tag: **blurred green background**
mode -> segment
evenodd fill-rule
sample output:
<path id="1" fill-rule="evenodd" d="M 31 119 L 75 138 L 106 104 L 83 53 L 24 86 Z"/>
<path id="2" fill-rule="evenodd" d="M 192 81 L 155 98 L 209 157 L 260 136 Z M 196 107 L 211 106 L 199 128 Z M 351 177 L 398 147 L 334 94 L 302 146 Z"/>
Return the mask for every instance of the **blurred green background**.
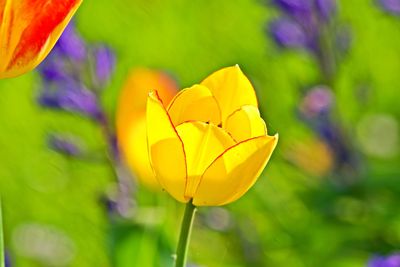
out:
<path id="1" fill-rule="evenodd" d="M 335 170 L 332 153 L 313 129 L 299 117 L 298 110 L 307 89 L 321 83 L 322 79 L 317 62 L 306 52 L 278 48 L 266 30 L 269 21 L 280 16 L 276 8 L 267 2 L 244 0 L 231 1 L 137 0 L 85 0 L 75 17 L 77 29 L 87 42 L 106 42 L 116 53 L 117 61 L 114 75 L 101 100 L 110 119 L 114 119 L 118 95 L 130 69 L 139 66 L 165 70 L 176 78 L 182 88 L 197 83 L 212 72 L 222 67 L 238 64 L 252 82 L 258 94 L 261 112 L 270 133 L 280 133 L 280 142 L 270 162 L 254 187 L 241 200 L 224 207 L 199 208 L 189 253 L 189 261 L 195 266 L 275 266 L 308 267 L 316 266 L 337 267 L 366 266 L 369 257 L 375 253 L 390 253 L 400 248 L 400 181 L 399 153 L 400 18 L 388 15 L 372 0 L 340 1 L 335 21 L 350 28 L 351 46 L 341 59 L 331 84 L 335 99 L 332 116 L 357 158 L 357 171 Z M 164 193 L 156 194 L 138 186 L 132 196 L 136 204 L 134 217 L 122 218 L 108 214 L 102 199 L 114 186 L 113 171 L 105 160 L 87 162 L 62 155 L 49 149 L 45 142 L 49 132 L 69 132 L 80 136 L 89 149 L 105 157 L 106 145 L 99 128 L 91 121 L 75 115 L 44 110 L 35 101 L 40 85 L 38 75 L 35 71 L 21 77 L 0 81 L 0 192 L 3 204 L 6 249 L 15 267 L 92 266 L 104 267 L 171 266 L 184 207 Z"/>

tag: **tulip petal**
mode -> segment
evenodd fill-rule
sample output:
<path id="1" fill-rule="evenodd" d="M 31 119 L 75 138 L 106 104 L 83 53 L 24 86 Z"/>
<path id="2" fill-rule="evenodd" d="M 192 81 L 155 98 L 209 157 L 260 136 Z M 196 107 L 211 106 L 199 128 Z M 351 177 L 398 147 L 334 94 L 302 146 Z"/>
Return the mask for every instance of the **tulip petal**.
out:
<path id="1" fill-rule="evenodd" d="M 236 142 L 240 142 L 254 137 L 260 136 L 264 136 L 268 133 L 266 131 L 266 126 L 264 120 L 260 117 L 260 113 L 256 107 L 247 105 L 242 107 L 227 118 L 225 128 L 231 135 L 235 140 Z"/>
<path id="2" fill-rule="evenodd" d="M 168 112 L 175 126 L 184 122 L 189 121 L 196 121 L 211 122 L 216 125 L 219 125 L 221 121 L 219 108 L 215 98 L 207 87 L 200 85 L 195 85 L 179 92 L 174 98 L 171 102 L 168 108 Z"/>
<path id="3" fill-rule="evenodd" d="M 164 103 L 169 103 L 178 89 L 174 80 L 162 72 L 144 68 L 135 68 L 130 73 L 127 80 L 124 85 L 120 95 L 116 117 L 117 138 L 119 147 L 122 153 L 123 159 L 134 172 L 139 181 L 152 189 L 159 189 L 160 185 L 153 173 L 148 157 L 143 155 L 148 155 L 146 121 L 146 103 L 148 95 L 152 88 L 157 88 L 157 92 Z"/>
<path id="4" fill-rule="evenodd" d="M 146 117 L 147 123 L 147 134 L 150 160 L 151 165 L 158 180 L 163 188 L 176 199 L 182 202 L 187 202 L 189 199 L 184 198 L 184 193 L 186 185 L 186 165 L 185 154 L 183 144 L 174 127 L 161 101 L 156 92 L 152 91 L 148 96 Z"/>
<path id="5" fill-rule="evenodd" d="M 162 72 L 145 68 L 135 68 L 130 72 L 126 81 L 123 86 L 119 100 L 118 108 L 117 112 L 119 117 L 125 117 L 127 119 L 136 114 L 142 113 L 146 111 L 146 103 L 149 92 L 153 90 L 157 90 L 157 92 L 164 104 L 168 104 L 177 92 L 178 90 L 178 86 L 175 81 L 166 74 Z"/>
<path id="6" fill-rule="evenodd" d="M 121 151 L 123 155 L 123 159 L 127 164 L 133 171 L 136 177 L 140 182 L 142 184 L 153 190 L 160 190 L 160 184 L 157 180 L 154 174 L 148 157 L 149 153 L 146 138 L 147 140 L 147 126 L 145 121 L 146 117 L 144 113 L 142 116 L 135 118 L 135 122 L 124 126 L 125 128 L 127 139 L 123 140 L 118 140 L 120 144 Z"/>
<path id="7" fill-rule="evenodd" d="M 32 69 L 40 63 L 50 51 L 82 1 L 83 0 L 65 0 L 61 1 L 55 0 L 17 0 L 13 1 L 5 1 L 5 4 L 0 2 L 0 7 L 4 6 L 4 11 L 0 18 L 0 48 L 1 46 L 0 56 L 1 60 L 0 65 L 0 78 L 11 77 L 19 75 Z"/>
<path id="8" fill-rule="evenodd" d="M 234 66 L 228 67 L 215 72 L 206 78 L 201 84 L 207 87 L 212 93 L 216 99 L 221 111 L 222 123 L 224 123 L 227 117 L 240 108 L 245 105 L 252 105 L 256 107 L 258 106 L 255 92 L 253 87 L 247 77 L 243 74 L 238 65 Z"/>
<path id="9" fill-rule="evenodd" d="M 228 149 L 213 162 L 207 169 L 203 175 L 200 183 L 193 199 L 194 206 L 211 206 L 223 205 L 234 201 L 242 196 L 254 184 L 266 165 L 277 143 L 278 135 L 274 136 L 267 136 L 257 137 L 242 142 Z"/>
<path id="10" fill-rule="evenodd" d="M 3 19 L 4 9 L 5 11 L 6 0 L 0 0 L 0 31 L 1 29 Z"/>
<path id="11" fill-rule="evenodd" d="M 229 134 L 222 129 L 214 125 L 196 121 L 197 122 L 187 122 L 179 125 L 176 129 L 184 144 L 187 167 L 187 184 L 185 192 L 185 197 L 192 198 L 199 184 L 201 176 L 209 165 L 222 153 L 227 149 L 235 144 L 234 140 L 229 135 Z"/>

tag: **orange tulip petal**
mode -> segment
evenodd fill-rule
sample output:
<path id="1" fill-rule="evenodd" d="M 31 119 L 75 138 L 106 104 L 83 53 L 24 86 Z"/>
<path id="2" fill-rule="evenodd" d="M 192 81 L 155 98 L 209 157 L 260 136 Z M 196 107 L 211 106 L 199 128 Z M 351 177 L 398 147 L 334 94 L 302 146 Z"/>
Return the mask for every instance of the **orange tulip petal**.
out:
<path id="1" fill-rule="evenodd" d="M 203 175 L 200 183 L 193 199 L 193 204 L 197 206 L 215 206 L 227 204 L 234 201 L 242 196 L 254 184 L 266 165 L 277 143 L 278 136 L 263 136 L 244 141 L 228 149 L 213 162 L 207 169 Z"/>
<path id="2" fill-rule="evenodd" d="M 11 77 L 19 75 L 36 67 L 48 54 L 60 36 L 62 32 L 83 0 L 65 0 L 61 1 L 55 0 L 13 0 L 0 3 L 0 9 L 3 5 L 3 10 L 0 25 L 0 57 L 2 60 L 0 64 L 0 78 Z"/>
<path id="3" fill-rule="evenodd" d="M 221 113 L 223 124 L 228 116 L 245 105 L 252 105 L 256 107 L 258 106 L 255 92 L 253 86 L 237 65 L 236 66 L 228 67 L 215 72 L 206 78 L 201 84 L 207 87 L 212 93 L 217 100 Z"/>
<path id="4" fill-rule="evenodd" d="M 187 167 L 187 184 L 185 192 L 185 197 L 192 198 L 194 193 L 196 190 L 202 175 L 206 169 L 212 162 L 213 160 L 228 148 L 235 144 L 234 140 L 223 130 L 215 125 L 196 121 L 198 122 L 187 122 L 180 125 L 176 128 L 179 135 L 184 144 Z"/>
<path id="5" fill-rule="evenodd" d="M 5 11 L 6 0 L 0 0 L 0 31 L 1 29 L 3 19 L 4 9 Z"/>
<path id="6" fill-rule="evenodd" d="M 141 113 L 146 111 L 146 103 L 149 92 L 153 90 L 157 90 L 157 92 L 166 107 L 171 100 L 178 91 L 178 87 L 175 81 L 166 74 L 162 72 L 145 68 L 135 68 L 130 72 L 126 81 L 124 84 L 119 98 L 118 113 L 128 117 L 132 114 Z"/>
<path id="7" fill-rule="evenodd" d="M 151 92 L 148 96 L 146 117 L 147 123 L 147 133 L 149 152 L 150 161 L 155 174 L 162 187 L 177 200 L 183 202 L 187 202 L 189 199 L 184 198 L 184 193 L 186 185 L 186 164 L 185 153 L 182 142 L 173 125 L 161 101 L 156 92 Z"/>
<path id="8" fill-rule="evenodd" d="M 200 85 L 195 85 L 191 87 L 183 90 L 178 93 L 171 102 L 168 108 L 168 112 L 175 126 L 184 122 L 189 121 L 196 121 L 211 122 L 216 125 L 220 124 L 221 121 L 219 108 L 215 98 L 213 96 L 209 89 L 204 86 Z"/>
<path id="9" fill-rule="evenodd" d="M 255 137 L 260 136 L 264 136 L 267 134 L 266 130 L 266 126 L 264 120 L 260 116 L 258 109 L 256 107 L 247 105 L 242 107 L 227 118 L 225 128 L 232 136 L 235 140 L 235 141 L 239 142 Z"/>

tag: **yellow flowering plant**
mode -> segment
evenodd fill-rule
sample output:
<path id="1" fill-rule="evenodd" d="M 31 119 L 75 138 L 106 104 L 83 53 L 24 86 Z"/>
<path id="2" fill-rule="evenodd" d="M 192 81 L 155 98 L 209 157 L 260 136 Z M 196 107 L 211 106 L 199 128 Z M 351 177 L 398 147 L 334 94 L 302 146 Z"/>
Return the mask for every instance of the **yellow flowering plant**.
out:
<path id="1" fill-rule="evenodd" d="M 237 65 L 222 69 L 212 74 L 199 84 L 183 90 L 174 97 L 166 108 L 156 91 L 150 92 L 147 101 L 146 119 L 147 123 L 147 137 L 150 162 L 156 177 L 162 187 L 177 200 L 187 204 L 183 221 L 177 254 L 176 267 L 185 266 L 189 237 L 196 206 L 215 206 L 227 204 L 236 200 L 246 193 L 255 182 L 266 165 L 278 141 L 278 135 L 268 136 L 265 123 L 260 116 L 256 95 L 253 86 Z"/>
<path id="2" fill-rule="evenodd" d="M 151 167 L 148 156 L 146 125 L 146 104 L 149 88 L 156 88 L 163 102 L 168 103 L 178 91 L 178 87 L 175 81 L 165 73 L 161 71 L 144 68 L 133 68 L 130 72 L 124 84 L 120 94 L 116 116 L 116 125 L 118 144 L 124 161 L 134 174 L 140 184 L 145 186 L 149 189 L 155 191 L 160 190 L 160 185 L 156 179 Z"/>

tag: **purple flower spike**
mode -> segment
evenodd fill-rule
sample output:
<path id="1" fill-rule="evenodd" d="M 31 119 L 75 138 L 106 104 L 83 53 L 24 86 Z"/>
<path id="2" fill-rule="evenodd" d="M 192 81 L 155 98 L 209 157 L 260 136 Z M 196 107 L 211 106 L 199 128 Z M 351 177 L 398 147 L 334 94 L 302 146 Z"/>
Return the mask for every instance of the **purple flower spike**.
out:
<path id="1" fill-rule="evenodd" d="M 378 0 L 380 6 L 386 11 L 395 15 L 400 15 L 400 0 Z"/>
<path id="2" fill-rule="evenodd" d="M 53 150 L 68 156 L 78 156 L 82 154 L 82 152 L 78 145 L 75 143 L 60 136 L 52 135 L 48 137 L 48 146 Z"/>
<path id="3" fill-rule="evenodd" d="M 99 46 L 101 47 L 97 47 L 94 51 L 95 69 L 95 75 L 98 82 L 102 85 L 108 81 L 114 69 L 115 63 L 115 56 L 111 49 L 105 46 Z"/>
<path id="4" fill-rule="evenodd" d="M 51 54 L 50 54 L 46 60 L 40 65 L 38 69 L 42 77 L 46 82 L 55 81 L 61 81 L 68 78 L 68 74 L 66 73 L 66 69 L 65 62 L 61 60 L 60 59 L 58 54 L 55 49 L 55 51 Z"/>
<path id="5" fill-rule="evenodd" d="M 311 13 L 312 9 L 312 4 L 311 0 L 274 0 L 274 3 L 278 6 L 284 11 L 288 14 L 291 15 L 307 14 Z"/>
<path id="6" fill-rule="evenodd" d="M 9 253 L 6 251 L 5 254 L 5 265 L 3 266 L 7 267 L 11 267 L 12 265 L 11 266 L 11 261 Z"/>
<path id="7" fill-rule="evenodd" d="M 65 88 L 60 88 L 58 95 L 59 102 L 61 107 L 67 110 L 72 111 L 78 112 L 91 116 L 89 117 L 97 118 L 100 113 L 99 107 L 97 101 L 96 95 L 92 92 L 80 85 L 72 81 L 69 85 L 67 84 Z"/>
<path id="8" fill-rule="evenodd" d="M 70 23 L 66 28 L 60 38 L 56 45 L 56 50 L 59 50 L 61 53 L 70 58 L 77 61 L 83 61 L 86 57 L 87 52 L 86 51 L 86 46 L 84 42 L 76 32 L 73 23 Z"/>
<path id="9" fill-rule="evenodd" d="M 385 258 L 381 256 L 374 256 L 368 263 L 368 267 L 385 267 Z"/>
<path id="10" fill-rule="evenodd" d="M 400 254 L 397 254 L 389 256 L 386 260 L 387 267 L 400 267 Z"/>
<path id="11" fill-rule="evenodd" d="M 321 18 L 325 21 L 329 21 L 333 14 L 335 14 L 336 10 L 336 0 L 316 0 L 315 5 L 316 3 L 316 8 Z"/>
<path id="12" fill-rule="evenodd" d="M 400 254 L 394 254 L 392 255 L 387 257 L 381 256 L 375 256 L 370 259 L 368 263 L 368 267 L 400 267 Z"/>
<path id="13" fill-rule="evenodd" d="M 46 93 L 42 93 L 38 98 L 38 102 L 41 106 L 49 108 L 53 108 L 56 109 L 61 108 L 59 104 L 59 103 L 58 99 L 54 96 L 50 94 Z"/>
<path id="14" fill-rule="evenodd" d="M 48 88 L 43 91 L 39 97 L 38 101 L 42 106 L 50 108 L 62 109 L 73 112 L 77 112 L 82 113 L 96 119 L 98 118 L 101 112 L 97 102 L 97 99 L 95 94 L 87 89 L 82 85 L 75 81 L 70 79 L 71 80 L 66 80 L 56 86 L 57 90 L 52 90 Z"/>
<path id="15" fill-rule="evenodd" d="M 286 19 L 280 19 L 275 21 L 270 24 L 270 31 L 276 43 L 282 47 L 295 48 L 305 48 L 307 45 L 307 37 L 303 29 L 296 22 Z"/>

